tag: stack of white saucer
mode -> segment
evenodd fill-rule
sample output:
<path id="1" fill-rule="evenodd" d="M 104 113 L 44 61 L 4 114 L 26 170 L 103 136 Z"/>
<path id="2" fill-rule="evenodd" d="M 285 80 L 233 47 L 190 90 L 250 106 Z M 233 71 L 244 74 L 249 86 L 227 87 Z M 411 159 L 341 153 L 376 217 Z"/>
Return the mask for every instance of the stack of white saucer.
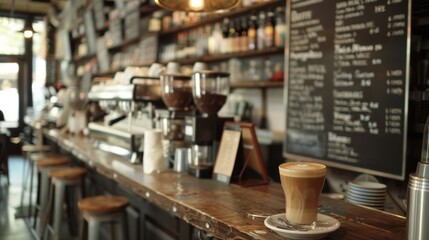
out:
<path id="1" fill-rule="evenodd" d="M 349 188 L 347 194 L 347 201 L 351 203 L 370 207 L 382 210 L 384 209 L 386 190 L 387 188 L 385 184 L 380 183 L 376 182 L 364 181 L 359 181 L 356 180 L 349 182 Z"/>

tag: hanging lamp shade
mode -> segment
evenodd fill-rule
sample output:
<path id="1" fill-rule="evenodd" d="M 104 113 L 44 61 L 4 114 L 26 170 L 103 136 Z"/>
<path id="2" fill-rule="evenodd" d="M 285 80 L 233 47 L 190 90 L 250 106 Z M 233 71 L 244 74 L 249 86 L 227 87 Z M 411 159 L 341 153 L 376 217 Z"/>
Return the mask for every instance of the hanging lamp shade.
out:
<path id="1" fill-rule="evenodd" d="M 229 9 L 237 5 L 241 0 L 155 0 L 156 4 L 163 8 L 173 11 L 199 12 L 210 12 L 224 10 Z"/>

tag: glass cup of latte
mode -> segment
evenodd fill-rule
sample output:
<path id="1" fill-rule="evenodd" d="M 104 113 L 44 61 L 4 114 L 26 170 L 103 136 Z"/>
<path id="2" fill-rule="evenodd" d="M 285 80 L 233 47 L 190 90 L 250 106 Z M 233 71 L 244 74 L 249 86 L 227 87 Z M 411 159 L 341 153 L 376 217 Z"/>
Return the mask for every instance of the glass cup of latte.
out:
<path id="1" fill-rule="evenodd" d="M 323 187 L 326 171 L 326 166 L 318 163 L 300 162 L 288 162 L 280 165 L 279 168 L 281 183 L 285 196 L 286 219 L 291 223 L 294 224 L 314 226 L 317 219 L 317 212 L 320 194 Z"/>

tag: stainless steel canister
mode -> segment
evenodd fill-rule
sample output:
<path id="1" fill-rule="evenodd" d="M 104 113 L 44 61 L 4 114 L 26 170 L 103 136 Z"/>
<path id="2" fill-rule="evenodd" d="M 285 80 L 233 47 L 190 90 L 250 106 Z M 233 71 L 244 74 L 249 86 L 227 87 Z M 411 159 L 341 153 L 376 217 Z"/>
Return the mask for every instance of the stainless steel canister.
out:
<path id="1" fill-rule="evenodd" d="M 425 177 L 420 177 L 413 173 L 410 176 L 408 188 L 409 193 L 408 201 L 407 222 L 408 240 L 425 240 L 429 239 L 429 228 L 427 224 L 429 223 L 429 178 Z"/>

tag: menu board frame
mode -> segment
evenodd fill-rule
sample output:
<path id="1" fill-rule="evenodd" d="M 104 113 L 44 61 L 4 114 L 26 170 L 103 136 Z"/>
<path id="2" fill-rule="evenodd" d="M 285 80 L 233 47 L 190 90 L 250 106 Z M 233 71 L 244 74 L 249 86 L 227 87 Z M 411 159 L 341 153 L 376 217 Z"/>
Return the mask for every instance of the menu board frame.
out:
<path id="1" fill-rule="evenodd" d="M 291 38 L 290 34 L 291 30 L 291 20 L 292 10 L 291 1 L 287 1 L 286 22 L 287 30 L 285 46 L 285 58 L 284 95 L 285 117 L 285 135 L 283 141 L 283 158 L 301 161 L 313 161 L 322 163 L 333 167 L 385 177 L 400 180 L 404 180 L 406 176 L 406 155 L 407 151 L 406 147 L 407 143 L 408 110 L 410 63 L 411 33 L 411 0 L 403 0 L 408 7 L 406 11 L 407 16 L 406 20 L 407 24 L 406 29 L 406 33 L 405 76 L 404 75 L 405 84 L 403 87 L 404 92 L 403 95 L 404 98 L 402 126 L 402 150 L 401 162 L 402 166 L 401 167 L 400 173 L 391 173 L 384 170 L 381 167 L 389 164 L 389 159 L 383 159 L 377 168 L 364 167 L 357 165 L 349 164 L 346 162 L 341 162 L 335 161 L 326 157 L 322 158 L 309 156 L 304 154 L 288 151 L 288 124 L 288 103 L 289 96 L 288 89 L 291 79 L 289 78 L 290 66 L 290 44 Z M 326 12 L 330 10 L 326 8 L 322 9 L 317 10 Z M 388 0 L 383 1 L 379 1 L 387 4 Z M 328 134 L 326 130 L 324 130 L 326 135 Z M 364 158 L 366 156 L 358 156 Z M 320 0 L 323 2 L 327 0 Z M 387 152 L 390 149 L 386 149 Z"/>

